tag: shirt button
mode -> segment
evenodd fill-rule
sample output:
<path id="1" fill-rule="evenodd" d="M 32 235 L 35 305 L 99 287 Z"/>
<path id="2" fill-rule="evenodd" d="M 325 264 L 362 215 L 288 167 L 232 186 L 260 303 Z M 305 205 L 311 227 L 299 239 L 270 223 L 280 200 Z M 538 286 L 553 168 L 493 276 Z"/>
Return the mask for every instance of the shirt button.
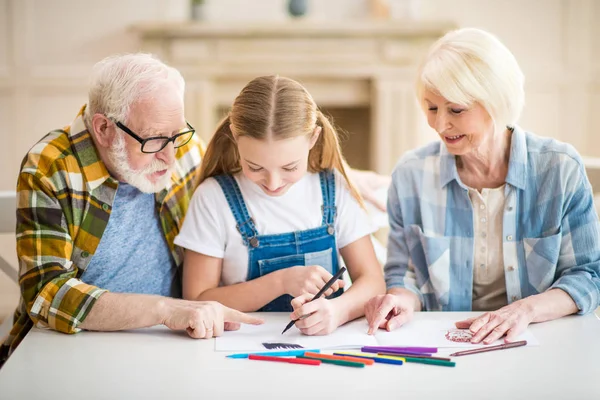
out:
<path id="1" fill-rule="evenodd" d="M 480 207 L 481 210 L 483 210 L 487 207 L 483 204 L 481 204 Z"/>
<path id="2" fill-rule="evenodd" d="M 487 219 L 484 217 L 479 220 L 483 223 L 486 223 Z"/>
<path id="3" fill-rule="evenodd" d="M 513 266 L 510 266 L 507 268 L 509 272 L 510 270 L 511 272 L 514 271 L 514 267 Z"/>
<path id="4" fill-rule="evenodd" d="M 512 241 L 513 238 L 512 235 L 509 235 L 505 238 L 509 241 Z"/>
<path id="5" fill-rule="evenodd" d="M 484 252 L 486 251 L 486 247 L 484 245 L 482 248 L 481 246 L 481 251 Z"/>
<path id="6" fill-rule="evenodd" d="M 482 238 L 486 238 L 487 234 L 484 232 L 482 232 L 481 235 Z"/>
<path id="7" fill-rule="evenodd" d="M 512 296 L 511 298 L 513 302 L 518 300 L 518 297 L 516 296 Z"/>
<path id="8" fill-rule="evenodd" d="M 104 211 L 108 211 L 109 209 L 109 205 L 105 203 L 103 205 L 102 203 L 102 208 Z"/>
<path id="9" fill-rule="evenodd" d="M 508 211 L 512 211 L 513 209 L 512 205 L 511 207 L 510 205 L 508 208 Z"/>
<path id="10" fill-rule="evenodd" d="M 81 256 L 82 258 L 86 258 L 89 257 L 89 252 L 85 251 L 82 251 Z"/>
<path id="11" fill-rule="evenodd" d="M 485 268 L 485 264 L 481 263 L 483 264 L 480 264 L 481 269 L 482 268 Z"/>

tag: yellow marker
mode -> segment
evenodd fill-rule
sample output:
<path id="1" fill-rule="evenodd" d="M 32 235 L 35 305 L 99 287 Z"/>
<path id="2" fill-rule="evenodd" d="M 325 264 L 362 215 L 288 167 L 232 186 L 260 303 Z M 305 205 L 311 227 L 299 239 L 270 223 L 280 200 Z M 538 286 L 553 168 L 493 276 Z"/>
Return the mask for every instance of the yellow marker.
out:
<path id="1" fill-rule="evenodd" d="M 361 357 L 375 359 L 380 359 L 399 360 L 405 362 L 407 361 L 404 357 L 400 357 L 383 355 L 379 355 L 375 353 L 358 352 L 346 351 L 339 351 L 333 354 L 336 354 L 345 355 L 357 357 Z"/>

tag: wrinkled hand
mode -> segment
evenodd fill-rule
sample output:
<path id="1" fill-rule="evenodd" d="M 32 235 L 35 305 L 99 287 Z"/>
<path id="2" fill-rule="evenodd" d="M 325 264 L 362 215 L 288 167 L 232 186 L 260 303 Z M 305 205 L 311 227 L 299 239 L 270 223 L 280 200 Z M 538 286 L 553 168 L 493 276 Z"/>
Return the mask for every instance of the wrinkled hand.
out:
<path id="1" fill-rule="evenodd" d="M 170 305 L 167 311 L 167 315 L 163 323 L 169 328 L 175 330 L 185 330 L 193 338 L 208 338 L 220 336 L 224 330 L 235 330 L 239 329 L 241 323 L 257 325 L 265 322 L 261 319 L 224 306 L 217 302 L 179 301 Z"/>
<path id="2" fill-rule="evenodd" d="M 503 307 L 496 311 L 492 312 L 487 312 L 478 317 L 471 318 L 454 323 L 456 327 L 462 329 L 469 329 L 473 336 L 471 343 L 478 343 L 489 344 L 497 340 L 506 335 L 504 342 L 510 342 L 515 341 L 518 336 L 524 332 L 533 319 L 533 312 L 526 298 L 524 299 Z"/>
<path id="3" fill-rule="evenodd" d="M 414 313 L 414 303 L 411 299 L 404 296 L 390 294 L 374 296 L 365 306 L 365 314 L 369 327 L 368 334 L 374 334 L 380 328 L 390 331 L 399 327 L 412 320 Z"/>
<path id="4" fill-rule="evenodd" d="M 306 293 L 293 299 L 291 303 L 294 310 L 290 315 L 291 320 L 299 319 L 295 324 L 298 329 L 305 335 L 326 335 L 334 331 L 340 325 L 338 311 L 333 301 L 326 299 L 322 297 L 316 300 L 312 301 L 313 295 Z"/>
<path id="5" fill-rule="evenodd" d="M 357 189 L 365 200 L 373 204 L 382 211 L 386 211 L 386 202 L 379 199 L 378 200 L 377 193 L 380 189 L 389 187 L 391 183 L 391 176 L 380 175 L 372 171 L 364 171 L 351 169 L 349 172 L 350 177 Z"/>
<path id="6" fill-rule="evenodd" d="M 323 286 L 332 278 L 332 274 L 322 267 L 317 265 L 310 266 L 296 266 L 282 270 L 284 275 L 283 278 L 284 291 L 293 297 L 297 297 L 306 294 L 316 295 Z M 339 279 L 322 295 L 326 297 L 344 287 L 344 281 Z"/>

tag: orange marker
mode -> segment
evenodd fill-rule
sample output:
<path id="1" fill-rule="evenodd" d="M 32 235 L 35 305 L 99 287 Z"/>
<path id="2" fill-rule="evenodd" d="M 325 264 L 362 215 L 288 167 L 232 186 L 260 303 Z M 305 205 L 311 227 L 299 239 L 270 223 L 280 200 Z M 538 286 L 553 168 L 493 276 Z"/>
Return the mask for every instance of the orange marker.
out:
<path id="1" fill-rule="evenodd" d="M 367 365 L 373 365 L 375 361 L 373 359 L 369 359 L 347 356 L 343 356 L 324 354 L 319 353 L 305 352 L 304 356 L 316 359 L 338 360 L 343 361 L 348 361 L 361 363 Z"/>

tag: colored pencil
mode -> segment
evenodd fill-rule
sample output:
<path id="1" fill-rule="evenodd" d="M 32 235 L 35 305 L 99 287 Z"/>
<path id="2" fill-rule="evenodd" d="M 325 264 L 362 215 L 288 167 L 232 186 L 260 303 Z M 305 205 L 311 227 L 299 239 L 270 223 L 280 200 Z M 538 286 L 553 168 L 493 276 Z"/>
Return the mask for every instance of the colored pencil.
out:
<path id="1" fill-rule="evenodd" d="M 432 359 L 424 358 L 420 358 L 404 357 L 406 362 L 409 363 L 417 363 L 433 365 L 451 367 L 455 367 L 456 363 L 452 361 L 448 361 Z"/>
<path id="2" fill-rule="evenodd" d="M 269 361 L 296 364 L 311 365 L 315 365 L 317 366 L 321 364 L 321 360 L 311 359 L 291 358 L 271 356 L 264 356 L 251 354 L 247 357 L 251 360 Z"/>
<path id="3" fill-rule="evenodd" d="M 318 353 L 321 351 L 318 349 L 303 349 L 299 350 L 295 350 L 275 351 L 264 352 L 248 353 L 240 353 L 232 354 L 225 356 L 228 358 L 248 358 L 249 355 L 254 354 L 252 355 L 273 356 L 293 356 L 302 355 L 306 352 Z"/>
<path id="4" fill-rule="evenodd" d="M 392 351 L 390 350 L 386 351 L 373 349 L 371 348 L 363 348 L 364 350 L 363 351 L 367 353 L 385 353 L 388 355 L 401 354 L 405 355 L 422 356 L 432 356 L 432 353 L 414 352 L 415 351 L 396 350 Z"/>
<path id="5" fill-rule="evenodd" d="M 324 363 L 332 364 L 342 366 L 361 368 L 365 367 L 364 363 L 348 361 L 335 359 L 321 359 L 323 358 L 318 359 L 304 355 L 300 356 L 296 356 L 297 359 L 305 360 L 311 360 L 318 361 Z"/>
<path id="6" fill-rule="evenodd" d="M 519 341 L 507 343 L 503 343 L 503 344 L 485 347 L 474 349 L 461 351 L 450 354 L 451 357 L 460 356 L 474 354 L 491 351 L 498 350 L 502 350 L 511 348 L 524 346 L 527 345 L 527 340 L 522 340 L 524 341 Z"/>
<path id="7" fill-rule="evenodd" d="M 387 356 L 403 357 L 416 358 L 423 358 L 436 360 L 447 361 L 451 361 L 451 358 L 441 357 L 436 357 L 428 355 L 423 354 L 419 355 L 408 354 L 396 353 L 392 353 L 380 352 L 376 354 Z"/>
<path id="8" fill-rule="evenodd" d="M 357 362 L 362 363 L 366 365 L 373 365 L 375 360 L 365 358 L 361 358 L 349 356 L 340 356 L 336 355 L 324 354 L 309 352 L 305 352 L 304 356 L 317 359 L 329 359 L 347 361 Z"/>
<path id="9" fill-rule="evenodd" d="M 437 353 L 439 349 L 432 347 L 413 347 L 391 346 L 365 346 L 360 350 L 366 352 L 392 352 L 405 351 L 423 353 Z"/>
<path id="10" fill-rule="evenodd" d="M 402 358 L 396 357 L 378 356 L 369 354 L 361 353 L 341 352 L 337 352 L 333 355 L 349 356 L 361 358 L 371 359 L 378 363 L 390 364 L 399 365 L 403 365 L 404 361 Z"/>

